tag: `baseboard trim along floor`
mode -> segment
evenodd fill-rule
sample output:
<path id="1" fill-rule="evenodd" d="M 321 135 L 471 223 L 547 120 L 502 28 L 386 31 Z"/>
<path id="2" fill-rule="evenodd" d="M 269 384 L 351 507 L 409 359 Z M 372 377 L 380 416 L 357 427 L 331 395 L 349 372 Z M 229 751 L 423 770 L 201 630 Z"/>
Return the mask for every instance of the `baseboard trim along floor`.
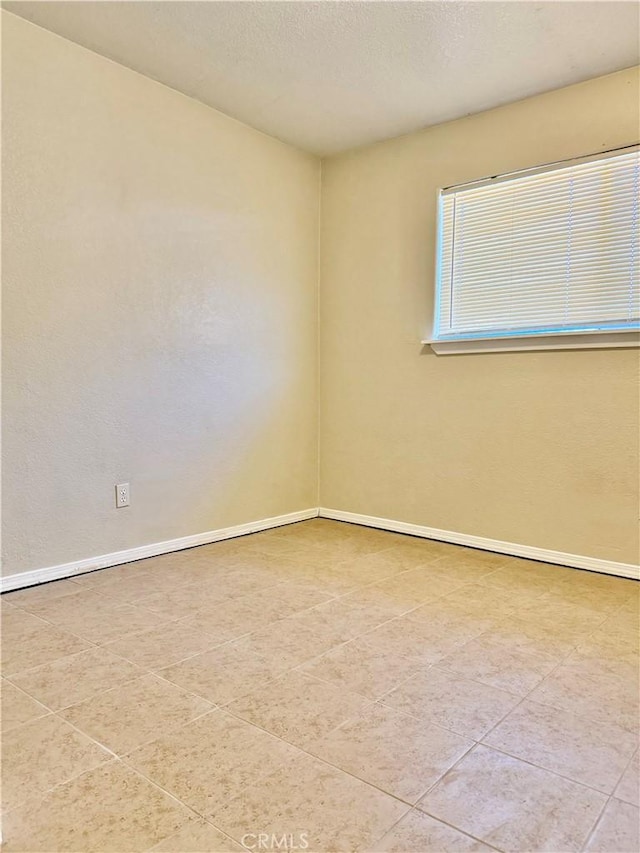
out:
<path id="1" fill-rule="evenodd" d="M 439 541 L 521 557 L 538 561 L 551 563 L 639 580 L 640 576 L 640 568 L 636 565 L 546 549 L 434 528 L 393 520 L 328 508 L 320 507 L 318 513 L 319 517 L 347 522 Z"/>
<path id="2" fill-rule="evenodd" d="M 92 571 L 207 544 L 318 517 L 318 507 L 308 509 L 264 519 L 147 545 L 140 546 L 100 556 L 6 576 L 1 579 L 0 591 L 7 592 L 54 580 L 66 578 Z"/>
<path id="3" fill-rule="evenodd" d="M 631 564 L 578 555 L 418 525 L 404 522 L 322 507 L 316 507 L 282 515 L 120 551 L 100 556 L 15 574 L 3 577 L 0 582 L 0 591 L 7 592 L 46 582 L 70 577 L 92 571 L 228 539 L 317 517 L 346 522 L 479 549 L 613 575 L 640 580 L 640 568 Z"/>

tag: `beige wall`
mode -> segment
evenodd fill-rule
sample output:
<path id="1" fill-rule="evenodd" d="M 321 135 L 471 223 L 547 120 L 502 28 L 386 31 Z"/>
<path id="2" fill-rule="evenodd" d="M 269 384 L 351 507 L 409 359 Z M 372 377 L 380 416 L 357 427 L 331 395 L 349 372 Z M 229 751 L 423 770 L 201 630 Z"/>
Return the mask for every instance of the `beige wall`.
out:
<path id="1" fill-rule="evenodd" d="M 9 14 L 3 12 L 4 230 L 4 574 L 11 574 L 317 506 L 316 374 L 318 161 L 141 76 Z M 114 483 L 131 481 L 132 506 L 114 509 Z"/>
<path id="2" fill-rule="evenodd" d="M 439 187 L 633 143 L 639 139 L 639 95 L 637 70 L 615 74 L 329 159 L 323 163 L 321 313 L 321 502 L 323 506 L 523 544 L 630 563 L 638 557 L 638 350 L 481 354 L 438 357 L 419 343 L 428 330 L 432 304 L 436 194 Z"/>
<path id="3" fill-rule="evenodd" d="M 319 162 L 229 118 L 4 12 L 3 111 L 4 574 L 11 574 L 312 507 L 317 504 L 317 286 Z M 607 559 L 632 562 L 637 555 L 638 465 L 638 359 L 635 351 L 581 351 L 437 357 L 419 345 L 429 326 L 434 262 L 435 204 L 437 187 L 635 142 L 639 135 L 637 73 L 623 72 L 324 161 L 322 204 L 322 289 L 321 498 L 322 506 Z M 131 481 L 132 507 L 115 511 L 113 484 Z"/>

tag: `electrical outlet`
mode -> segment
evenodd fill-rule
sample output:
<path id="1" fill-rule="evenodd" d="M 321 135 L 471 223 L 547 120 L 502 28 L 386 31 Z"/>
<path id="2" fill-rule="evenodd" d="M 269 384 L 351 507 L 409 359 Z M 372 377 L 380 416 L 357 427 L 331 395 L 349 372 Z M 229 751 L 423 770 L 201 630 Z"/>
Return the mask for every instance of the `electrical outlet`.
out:
<path id="1" fill-rule="evenodd" d="M 116 508 L 128 507 L 130 503 L 130 489 L 129 482 L 115 485 L 116 495 Z"/>

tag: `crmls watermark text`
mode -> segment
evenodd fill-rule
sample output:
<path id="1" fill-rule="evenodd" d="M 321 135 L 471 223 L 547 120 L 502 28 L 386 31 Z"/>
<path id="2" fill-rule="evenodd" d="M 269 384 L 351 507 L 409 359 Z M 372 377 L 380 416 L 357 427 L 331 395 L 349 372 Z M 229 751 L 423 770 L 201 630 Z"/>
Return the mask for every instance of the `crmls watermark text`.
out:
<path id="1" fill-rule="evenodd" d="M 241 843 L 247 848 L 251 850 L 283 850 L 288 851 L 309 849 L 308 832 L 297 832 L 280 834 L 272 833 L 247 833 L 241 837 Z"/>

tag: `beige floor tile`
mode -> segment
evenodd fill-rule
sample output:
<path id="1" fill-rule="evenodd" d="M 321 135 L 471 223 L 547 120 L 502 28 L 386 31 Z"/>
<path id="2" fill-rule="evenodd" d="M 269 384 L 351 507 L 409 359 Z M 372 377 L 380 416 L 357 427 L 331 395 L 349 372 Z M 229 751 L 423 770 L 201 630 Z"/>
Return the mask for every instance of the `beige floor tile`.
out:
<path id="1" fill-rule="evenodd" d="M 159 671 L 160 675 L 167 680 L 218 705 L 223 705 L 261 687 L 273 678 L 282 674 L 282 669 L 268 661 L 253 653 L 230 644 L 226 644 Z"/>
<path id="2" fill-rule="evenodd" d="M 605 795 L 483 746 L 477 746 L 420 801 L 418 808 L 501 850 L 525 853 L 555 853 L 581 850 L 606 801 Z"/>
<path id="3" fill-rule="evenodd" d="M 622 606 L 619 612 L 623 611 L 631 615 L 635 615 L 636 617 L 640 617 L 640 585 L 637 580 L 631 581 L 635 589 L 631 591 L 631 594 Z M 616 582 L 620 580 L 625 580 L 622 578 L 611 578 Z"/>
<path id="4" fill-rule="evenodd" d="M 146 630 L 165 622 L 162 618 L 151 612 L 135 606 L 112 601 L 107 597 L 90 589 L 33 607 L 33 612 L 52 623 L 60 629 L 68 631 L 96 644 L 102 644 L 126 634 Z"/>
<path id="5" fill-rule="evenodd" d="M 198 548 L 184 550 L 142 561 L 143 570 L 152 574 L 160 574 L 172 580 L 175 590 L 185 585 L 197 583 L 207 583 L 215 581 L 216 577 L 223 575 L 237 564 L 239 558 L 238 551 L 210 551 L 215 546 L 202 546 Z M 223 546 L 229 547 L 229 543 L 214 543 L 216 548 Z"/>
<path id="6" fill-rule="evenodd" d="M 378 841 L 370 848 L 373 853 L 488 853 L 492 849 L 477 840 L 454 829 L 417 810 L 412 810 Z"/>
<path id="7" fill-rule="evenodd" d="M 110 570 L 98 573 L 101 577 L 100 581 L 89 587 L 117 604 L 135 604 L 141 599 L 154 592 L 164 591 L 169 592 L 175 588 L 175 583 L 172 577 L 156 573 L 147 572 L 138 567 L 140 563 L 134 563 L 123 566 L 115 567 L 112 574 Z M 129 575 L 118 575 L 118 570 L 130 570 Z"/>
<path id="8" fill-rule="evenodd" d="M 304 635 L 309 637 L 310 647 L 312 651 L 317 647 L 321 653 L 329 649 L 340 645 L 361 634 L 366 633 L 363 626 L 369 616 L 373 628 L 380 624 L 383 617 L 377 616 L 373 619 L 373 614 L 366 614 L 364 609 L 345 602 L 345 598 L 335 598 L 322 607 L 314 608 L 281 621 L 277 627 L 286 633 L 298 636 L 302 630 Z M 317 642 L 312 641 L 311 637 L 317 638 Z"/>
<path id="9" fill-rule="evenodd" d="M 246 604 L 243 598 L 229 599 L 218 604 L 204 607 L 193 615 L 185 619 L 185 623 L 199 631 L 214 635 L 225 641 L 236 639 L 242 637 L 251 632 L 259 629 L 260 623 L 256 626 L 255 621 L 260 615 L 254 603 Z"/>
<path id="10" fill-rule="evenodd" d="M 213 555 L 234 555 L 251 549 L 253 544 L 254 539 L 253 535 L 245 535 L 237 537 L 232 537 L 203 546 L 192 550 L 202 551 L 206 556 Z"/>
<path id="11" fill-rule="evenodd" d="M 12 809 L 28 799 L 44 793 L 55 786 L 99 765 L 113 757 L 108 752 L 55 715 L 49 714 L 12 730 L 4 735 L 2 747 L 2 802 L 4 810 Z"/>
<path id="12" fill-rule="evenodd" d="M 388 608 L 384 606 L 369 606 L 349 594 L 342 597 L 333 599 L 299 615 L 295 618 L 303 619 L 307 625 L 322 630 L 333 631 L 343 642 L 368 632 L 392 618 L 395 614 Z"/>
<path id="13" fill-rule="evenodd" d="M 142 675 L 143 671 L 138 667 L 103 648 L 92 648 L 22 672 L 12 678 L 13 683 L 55 711 L 80 702 L 124 682 Z"/>
<path id="14" fill-rule="evenodd" d="M 612 798 L 607 805 L 601 818 L 585 850 L 589 853 L 636 853 L 640 848 L 640 812 L 638 808 L 631 805 Z"/>
<path id="15" fill-rule="evenodd" d="M 53 790 L 41 800 L 36 798 L 4 817 L 3 836 L 4 840 L 3 853 L 53 853 L 141 853 L 165 838 L 174 834 L 192 815 L 186 808 L 128 768 L 115 760 L 103 767 L 87 772 L 72 781 Z"/>
<path id="16" fill-rule="evenodd" d="M 346 535 L 355 526 L 325 518 L 315 517 L 308 520 L 284 525 L 263 531 L 248 538 L 252 540 L 275 537 L 291 537 L 305 541 Z"/>
<path id="17" fill-rule="evenodd" d="M 135 561 L 98 570 L 83 573 L 74 577 L 74 582 L 85 590 L 98 587 L 104 583 L 110 583 L 116 580 L 125 581 L 132 577 L 136 577 L 141 574 L 145 575 L 147 574 L 142 567 L 144 561 Z"/>
<path id="18" fill-rule="evenodd" d="M 305 525 L 297 525 L 303 527 L 300 532 L 291 532 L 291 526 L 286 526 L 260 531 L 250 537 L 250 544 L 252 549 L 261 553 L 266 553 L 270 551 L 286 552 L 292 548 L 297 548 L 303 545 L 312 548 L 332 540 L 328 530 L 323 534 L 319 531 L 314 532 Z"/>
<path id="19" fill-rule="evenodd" d="M 255 691 L 227 706 L 228 711 L 298 746 L 305 746 L 349 719 L 360 715 L 371 703 L 365 698 L 298 672 L 293 671 L 260 687 Z"/>
<path id="20" fill-rule="evenodd" d="M 343 563 L 356 560 L 360 558 L 374 557 L 379 553 L 390 550 L 388 541 L 375 535 L 352 535 L 347 537 L 327 538 L 320 540 L 314 545 L 307 545 L 306 548 L 310 551 L 315 551 L 320 554 L 331 559 L 334 563 Z"/>
<path id="21" fill-rule="evenodd" d="M 97 590 L 102 587 L 107 589 L 118 584 L 125 588 L 130 582 L 134 590 L 137 582 L 146 584 L 141 591 L 150 595 L 154 590 L 153 582 L 159 583 L 162 589 L 168 589 L 167 578 L 174 580 L 172 572 L 160 570 L 161 560 L 168 569 L 173 555 L 165 555 L 165 557 L 158 557 L 135 561 L 83 574 L 74 578 L 74 582 L 86 589 L 90 588 Z"/>
<path id="22" fill-rule="evenodd" d="M 305 620 L 294 617 L 289 618 L 258 630 L 232 643 L 235 648 L 256 654 L 263 659 L 273 668 L 282 670 L 294 667 L 312 659 L 342 642 L 338 632 L 331 630 L 329 632 L 308 627 Z"/>
<path id="23" fill-rule="evenodd" d="M 564 583 L 569 586 L 597 590 L 606 593 L 616 590 L 621 594 L 626 593 L 626 603 L 631 598 L 640 596 L 640 588 L 637 580 L 625 578 L 584 570 L 576 570 L 564 567 Z"/>
<path id="24" fill-rule="evenodd" d="M 193 818 L 187 823 L 175 834 L 149 849 L 148 853 L 197 853 L 237 853 L 246 850 L 203 819 Z"/>
<path id="25" fill-rule="evenodd" d="M 596 585 L 592 586 L 574 582 L 564 582 L 562 586 L 547 593 L 540 599 L 541 606 L 557 601 L 570 606 L 576 606 L 602 616 L 610 615 L 628 600 L 632 593 L 630 588 L 625 586 L 623 579 L 611 579 L 623 581 L 620 585 L 614 583 L 610 586 Z M 630 585 L 635 582 L 629 581 Z"/>
<path id="26" fill-rule="evenodd" d="M 325 654 L 301 667 L 301 671 L 372 699 L 377 699 L 417 672 L 420 668 L 414 661 L 400 658 L 395 651 L 382 648 L 379 643 L 373 644 L 368 640 L 369 635 L 364 635 Z"/>
<path id="27" fill-rule="evenodd" d="M 435 667 L 432 667 L 413 676 L 380 699 L 381 703 L 478 741 L 521 701 L 521 697 L 478 682 L 473 681 Z"/>
<path id="28" fill-rule="evenodd" d="M 333 593 L 317 585 L 307 581 L 286 581 L 266 590 L 251 594 L 240 599 L 246 604 L 252 604 L 256 610 L 254 621 L 256 627 L 308 611 L 317 606 L 334 598 Z"/>
<path id="29" fill-rule="evenodd" d="M 484 739 L 485 743 L 524 760 L 609 794 L 613 792 L 637 746 L 637 737 L 613 724 L 598 724 L 580 717 L 573 713 L 525 701 L 516 708 L 492 731 Z"/>
<path id="30" fill-rule="evenodd" d="M 186 723 L 211 709 L 211 704 L 201 698 L 196 697 L 153 675 L 147 675 L 113 688 L 79 704 L 70 707 L 60 712 L 63 717 L 84 732 L 117 754 L 122 755 L 142 744 L 152 740 L 161 734 Z"/>
<path id="31" fill-rule="evenodd" d="M 407 604 L 405 599 L 391 596 L 385 582 L 381 582 L 351 589 L 342 595 L 338 600 L 352 606 L 357 607 L 364 611 L 368 610 L 386 615 L 386 619 L 381 619 L 379 623 L 411 611 L 418 605 L 413 602 Z"/>
<path id="32" fill-rule="evenodd" d="M 605 661 L 612 659 L 617 662 L 626 662 L 636 669 L 640 670 L 640 631 L 633 632 L 608 630 L 603 628 L 598 628 L 595 632 L 579 640 L 576 646 L 576 656 L 582 658 L 592 658 L 596 660 Z"/>
<path id="33" fill-rule="evenodd" d="M 440 667 L 517 695 L 526 695 L 550 673 L 558 663 L 557 657 L 540 652 L 536 652 L 514 648 L 507 644 L 495 641 L 490 635 L 486 634 L 460 647 L 439 662 Z"/>
<path id="34" fill-rule="evenodd" d="M 428 602 L 411 611 L 409 615 L 412 620 L 427 622 L 433 629 L 451 638 L 455 638 L 458 644 L 462 644 L 504 623 L 506 617 L 490 615 L 478 608 L 469 609 L 459 602 L 455 602 L 446 596 L 433 601 Z"/>
<path id="35" fill-rule="evenodd" d="M 130 661 L 140 667 L 153 670 L 162 668 L 221 644 L 224 639 L 204 632 L 183 621 L 169 623 L 139 634 L 129 634 L 122 638 L 104 646 L 105 649 Z"/>
<path id="36" fill-rule="evenodd" d="M 485 634 L 493 640 L 517 649 L 553 656 L 558 662 L 567 656 L 574 650 L 576 639 L 560 626 L 556 629 L 551 629 L 548 625 L 539 623 L 530 619 L 519 619 L 517 613 L 512 616 L 506 616 L 497 622 Z"/>
<path id="37" fill-rule="evenodd" d="M 551 674 L 547 676 L 531 694 L 528 699 L 536 702 L 572 712 L 598 723 L 608 724 L 612 722 L 632 732 L 636 732 L 638 728 L 639 710 L 638 675 L 629 669 L 624 672 L 616 672 L 589 659 L 578 657 L 571 657 L 559 665 Z"/>
<path id="38" fill-rule="evenodd" d="M 383 582 L 399 575 L 403 570 L 399 563 L 388 556 L 391 552 L 384 551 L 379 553 L 348 559 L 344 562 L 337 563 L 337 569 L 345 578 L 349 578 L 354 585 L 361 586 L 376 582 Z"/>
<path id="39" fill-rule="evenodd" d="M 518 620 L 534 622 L 541 629 L 546 629 L 551 634 L 569 640 L 577 640 L 595 631 L 607 616 L 580 606 L 560 598 L 541 598 L 536 601 L 524 605 L 518 608 L 517 613 Z"/>
<path id="40" fill-rule="evenodd" d="M 620 648 L 617 654 L 594 654 L 588 648 L 586 652 L 576 647 L 562 664 L 579 666 L 599 677 L 618 678 L 628 681 L 629 685 L 636 688 L 640 687 L 640 671 L 637 665 L 638 659 L 636 655 L 628 655 Z"/>
<path id="41" fill-rule="evenodd" d="M 67 595 L 79 592 L 81 588 L 71 580 L 58 580 L 3 594 L 3 600 L 7 600 L 11 604 L 25 610 L 30 611 L 33 606 Z"/>
<path id="42" fill-rule="evenodd" d="M 516 589 L 524 589 L 532 592 L 539 591 L 540 596 L 546 594 L 552 589 L 559 588 L 564 580 L 566 569 L 549 564 L 526 560 L 506 558 L 501 566 L 478 581 L 483 585 L 509 590 Z"/>
<path id="43" fill-rule="evenodd" d="M 381 552 L 379 556 L 389 564 L 393 564 L 402 571 L 429 566 L 449 555 L 442 549 L 449 547 L 442 544 L 425 540 L 421 541 L 413 540 L 397 543 Z"/>
<path id="44" fill-rule="evenodd" d="M 414 803 L 458 760 L 472 747 L 474 742 L 432 724 L 405 715 L 391 708 L 374 704 L 358 716 L 349 720 L 312 743 L 307 744 L 308 751 L 331 764 L 407 802 Z"/>
<path id="45" fill-rule="evenodd" d="M 327 566 L 323 566 L 319 567 L 303 561 L 299 561 L 297 565 L 300 577 L 304 578 L 307 582 L 316 584 L 332 593 L 334 597 L 342 596 L 360 588 L 363 586 L 352 576 L 346 575 L 339 566 L 331 563 Z"/>
<path id="46" fill-rule="evenodd" d="M 455 551 L 441 556 L 433 565 L 433 570 L 446 574 L 449 578 L 469 583 L 482 582 L 482 579 L 497 571 L 507 563 L 509 558 L 493 552 L 456 546 Z"/>
<path id="47" fill-rule="evenodd" d="M 351 589 L 356 585 L 351 578 L 347 578 L 341 573 L 339 565 L 321 558 L 299 558 L 280 562 L 279 570 L 282 582 L 299 581 L 313 585 L 330 593 L 334 596 L 340 595 Z"/>
<path id="48" fill-rule="evenodd" d="M 613 795 L 618 799 L 634 805 L 640 807 L 640 751 L 637 751 L 625 771 Z"/>
<path id="49" fill-rule="evenodd" d="M 269 587 L 290 580 L 300 580 L 300 565 L 296 559 L 280 555 L 276 556 L 262 553 L 247 548 L 241 553 L 235 556 L 232 570 L 242 570 L 249 573 L 251 577 L 262 578 Z M 245 594 L 250 594 L 256 590 L 248 589 Z"/>
<path id="50" fill-rule="evenodd" d="M 176 584 L 191 576 L 191 572 L 202 566 L 212 575 L 236 564 L 244 551 L 246 551 L 250 543 L 250 539 L 237 537 L 174 552 L 142 561 L 142 565 L 145 571 L 160 572 L 175 577 Z"/>
<path id="51" fill-rule="evenodd" d="M 594 638 L 601 638 L 605 635 L 610 638 L 613 642 L 632 649 L 636 652 L 640 650 L 640 620 L 637 620 L 635 616 L 631 615 L 622 608 L 611 616 L 594 631 L 590 636 Z"/>
<path id="52" fill-rule="evenodd" d="M 215 711 L 198 720 L 170 733 L 135 751 L 127 757 L 127 763 L 206 818 L 246 788 L 283 767 L 288 768 L 299 752 L 295 748 L 245 722 L 222 711 Z"/>
<path id="53" fill-rule="evenodd" d="M 226 569 L 224 573 L 216 573 L 215 577 L 206 584 L 212 587 L 214 594 L 225 594 L 230 598 L 234 599 L 263 590 L 268 590 L 283 582 L 279 572 L 272 567 L 268 569 L 251 567 L 247 569 L 242 563 Z"/>
<path id="54" fill-rule="evenodd" d="M 366 638 L 371 644 L 394 653 L 399 657 L 412 661 L 418 667 L 424 667 L 437 662 L 462 645 L 466 637 L 461 637 L 457 631 L 444 631 L 423 619 L 415 619 L 408 613 L 393 619 L 366 634 Z"/>
<path id="55" fill-rule="evenodd" d="M 536 575 L 547 579 L 550 584 L 556 585 L 567 580 L 574 580 L 575 578 L 588 573 L 561 565 L 531 559 L 505 555 L 505 565 L 502 567 L 507 567 L 514 571 L 525 573 L 529 576 Z"/>
<path id="56" fill-rule="evenodd" d="M 576 851 L 590 840 L 594 850 L 630 849 L 639 790 L 637 756 L 627 762 L 637 732 L 640 659 L 640 602 L 634 582 L 324 519 L 315 520 L 120 566 L 3 596 L 3 654 L 9 675 L 3 699 L 14 786 L 28 798 L 9 812 L 4 824 L 7 851 L 110 851 L 238 851 L 241 833 L 291 835 L 289 847 L 307 831 L 310 851 L 401 850 L 405 853 L 500 849 L 512 852 Z M 103 766 L 84 771 L 82 744 L 99 751 L 98 739 L 149 775 L 159 787 L 111 757 Z M 62 731 L 36 733 L 73 717 L 68 744 Z M 495 747 L 482 744 L 464 755 L 455 749 L 483 737 Z M 207 814 L 206 823 L 162 788 Z M 78 776 L 67 782 L 59 776 L 70 763 Z M 142 675 L 134 660 L 159 675 Z M 412 811 L 409 806 L 435 781 Z M 611 789 L 614 797 L 598 822 Z"/>
<path id="57" fill-rule="evenodd" d="M 378 594 L 381 603 L 385 602 L 388 606 L 392 606 L 400 613 L 406 612 L 428 601 L 438 598 L 462 587 L 464 582 L 432 573 L 429 566 L 408 570 L 375 584 L 368 594 L 369 586 L 359 591 L 361 596 Z"/>
<path id="58" fill-rule="evenodd" d="M 228 540 L 218 543 L 213 543 L 209 545 L 179 550 L 138 561 L 138 565 L 146 572 L 161 574 L 175 577 L 177 583 L 182 579 L 184 570 L 195 564 L 226 565 L 230 559 L 230 552 L 223 554 L 221 550 L 233 540 Z"/>
<path id="59" fill-rule="evenodd" d="M 41 704 L 5 679 L 2 679 L 0 684 L 1 698 L 1 723 L 3 732 L 26 723 L 50 713 L 49 709 Z"/>
<path id="60" fill-rule="evenodd" d="M 305 541 L 276 533 L 272 535 L 259 534 L 253 537 L 250 543 L 251 550 L 260 555 L 265 555 L 273 558 L 278 557 L 294 557 L 301 553 L 312 553 L 317 550 L 328 547 L 329 543 L 336 544 L 332 541 L 324 538 L 312 539 L 308 537 Z M 344 544 L 341 539 L 337 544 Z"/>
<path id="61" fill-rule="evenodd" d="M 215 594 L 208 585 L 204 593 L 202 583 L 196 582 L 176 587 L 168 591 L 155 593 L 141 598 L 136 602 L 137 606 L 150 611 L 168 620 L 175 620 L 194 615 L 201 610 L 220 606 L 229 597 L 221 593 Z"/>
<path id="62" fill-rule="evenodd" d="M 226 833 L 238 840 L 244 837 L 251 844 L 250 834 L 262 832 L 279 837 L 289 834 L 295 844 L 307 843 L 309 851 L 353 851 L 367 848 L 403 816 L 408 806 L 370 786 L 308 756 L 301 755 L 267 778 L 245 789 L 240 796 L 226 803 L 212 814 L 211 820 Z"/>
<path id="63" fill-rule="evenodd" d="M 280 560 L 284 563 L 296 563 L 300 565 L 305 565 L 318 567 L 328 567 L 355 559 L 364 553 L 359 545 L 352 546 L 346 543 L 334 542 L 323 545 L 295 543 L 290 545 L 285 551 L 280 548 L 276 551 L 273 545 L 268 546 L 268 550 L 264 550 L 264 546 L 261 546 L 261 551 L 255 553 L 259 556 L 269 557 L 273 560 Z"/>
<path id="64" fill-rule="evenodd" d="M 524 608 L 534 606 L 536 601 L 541 595 L 540 590 L 516 589 L 509 589 L 488 586 L 480 583 L 472 583 L 460 587 L 447 595 L 447 600 L 459 605 L 470 613 L 480 613 L 485 616 L 502 617 L 514 614 Z"/>
<path id="65" fill-rule="evenodd" d="M 90 643 L 79 637 L 57 628 L 26 612 L 18 611 L 2 616 L 2 670 L 7 677 L 22 670 L 50 662 L 90 647 Z"/>

